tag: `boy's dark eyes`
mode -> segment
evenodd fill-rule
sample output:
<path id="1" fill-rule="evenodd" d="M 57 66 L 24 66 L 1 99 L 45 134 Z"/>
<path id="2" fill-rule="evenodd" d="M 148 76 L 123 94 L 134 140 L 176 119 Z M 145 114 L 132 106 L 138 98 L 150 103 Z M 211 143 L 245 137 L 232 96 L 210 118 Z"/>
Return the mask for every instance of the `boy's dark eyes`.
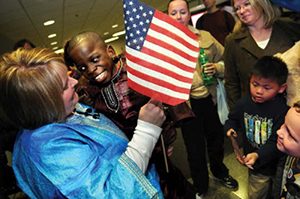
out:
<path id="1" fill-rule="evenodd" d="M 87 67 L 86 66 L 82 66 L 78 65 L 79 66 L 76 66 L 79 71 L 82 72 L 86 71 Z"/>
<path id="2" fill-rule="evenodd" d="M 91 59 L 91 62 L 96 63 L 99 61 L 99 57 L 95 57 Z"/>

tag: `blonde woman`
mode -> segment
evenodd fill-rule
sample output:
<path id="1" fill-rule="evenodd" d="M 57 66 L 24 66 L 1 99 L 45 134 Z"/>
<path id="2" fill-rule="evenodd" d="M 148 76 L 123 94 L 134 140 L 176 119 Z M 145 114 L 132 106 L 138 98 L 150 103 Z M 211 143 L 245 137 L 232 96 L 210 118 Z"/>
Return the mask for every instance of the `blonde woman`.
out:
<path id="1" fill-rule="evenodd" d="M 239 20 L 236 25 L 234 32 L 227 37 L 225 43 L 224 59 L 225 65 L 225 86 L 227 94 L 229 107 L 232 108 L 236 101 L 247 93 L 249 92 L 249 75 L 252 67 L 260 57 L 268 55 L 273 55 L 279 52 L 283 52 L 293 46 L 295 42 L 300 39 L 300 25 L 290 21 L 278 20 L 280 13 L 279 9 L 271 4 L 269 0 L 233 0 L 232 3 Z"/>

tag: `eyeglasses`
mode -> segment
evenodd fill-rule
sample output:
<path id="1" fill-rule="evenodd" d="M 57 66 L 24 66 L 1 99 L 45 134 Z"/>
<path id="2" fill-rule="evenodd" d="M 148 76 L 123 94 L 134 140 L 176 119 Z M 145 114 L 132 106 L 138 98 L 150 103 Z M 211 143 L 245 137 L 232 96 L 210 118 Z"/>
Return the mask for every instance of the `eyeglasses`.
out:
<path id="1" fill-rule="evenodd" d="M 243 9 L 245 9 L 243 10 L 248 9 L 252 6 L 250 2 L 248 1 L 246 1 L 246 2 L 240 5 L 234 7 L 234 9 L 236 13 L 240 13 L 242 8 Z"/>

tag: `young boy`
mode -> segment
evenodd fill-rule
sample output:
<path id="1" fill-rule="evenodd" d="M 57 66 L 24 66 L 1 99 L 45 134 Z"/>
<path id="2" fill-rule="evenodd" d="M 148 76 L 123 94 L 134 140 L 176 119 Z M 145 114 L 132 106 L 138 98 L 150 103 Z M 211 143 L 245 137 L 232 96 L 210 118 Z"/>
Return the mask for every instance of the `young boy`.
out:
<path id="1" fill-rule="evenodd" d="M 115 54 L 105 43 L 98 33 L 92 32 L 84 32 L 76 35 L 66 44 L 64 54 L 67 65 L 71 66 L 75 65 L 82 75 L 77 89 L 82 103 L 92 106 L 98 111 L 105 114 L 111 120 L 122 130 L 123 130 L 129 139 L 132 137 L 138 118 L 138 113 L 140 109 L 150 98 L 136 92 L 128 87 L 127 69 L 126 62 L 113 60 Z M 162 147 L 156 146 L 154 155 L 151 156 L 151 161 L 155 162 L 156 168 L 159 174 L 161 187 L 164 192 L 164 197 L 169 198 L 180 197 L 189 199 L 195 197 L 196 192 L 190 183 L 184 177 L 180 170 L 176 168 L 168 157 L 168 172 L 167 170 L 163 155 L 161 151 Z M 162 127 L 163 131 L 162 133 L 167 151 L 171 153 L 171 144 L 175 141 L 176 135 L 176 131 L 175 127 L 180 126 L 181 122 L 188 120 L 194 115 L 185 103 L 174 106 L 164 106 L 165 113 L 167 118 Z"/>
<path id="2" fill-rule="evenodd" d="M 300 123 L 299 125 L 300 117 L 300 101 L 298 101 L 289 110 L 285 117 L 285 122 L 277 132 L 278 137 L 277 142 L 277 148 L 281 151 L 289 155 L 286 160 L 283 169 L 282 175 L 282 180 L 279 185 L 284 186 L 280 189 L 281 191 L 281 198 L 288 198 L 286 199 L 295 198 L 300 198 L 300 163 L 299 159 L 300 155 Z"/>
<path id="3" fill-rule="evenodd" d="M 252 70 L 250 78 L 250 95 L 244 97 L 240 99 L 234 108 L 230 113 L 224 127 L 228 136 L 238 137 L 236 132 L 240 132 L 243 140 L 243 150 L 245 155 L 242 157 L 237 157 L 238 161 L 249 168 L 249 181 L 248 194 L 250 199 L 259 198 L 261 199 L 270 197 L 272 182 L 272 178 L 275 174 L 278 160 L 282 154 L 276 147 L 276 131 L 284 121 L 284 117 L 288 109 L 284 95 L 287 86 L 286 83 L 288 74 L 288 70 L 286 64 L 278 58 L 270 56 L 264 56 L 255 64 Z"/>

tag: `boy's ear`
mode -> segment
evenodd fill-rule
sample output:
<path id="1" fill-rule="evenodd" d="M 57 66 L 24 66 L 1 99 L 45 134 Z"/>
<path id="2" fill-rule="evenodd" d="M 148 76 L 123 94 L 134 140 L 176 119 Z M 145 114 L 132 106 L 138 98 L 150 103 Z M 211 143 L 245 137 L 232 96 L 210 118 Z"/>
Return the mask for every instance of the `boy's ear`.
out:
<path id="1" fill-rule="evenodd" d="M 108 45 L 106 50 L 108 55 L 111 57 L 112 57 L 116 56 L 116 52 L 114 48 L 110 45 Z"/>
<path id="2" fill-rule="evenodd" d="M 281 85 L 279 90 L 278 93 L 283 93 L 287 88 L 287 83 L 285 83 Z"/>

